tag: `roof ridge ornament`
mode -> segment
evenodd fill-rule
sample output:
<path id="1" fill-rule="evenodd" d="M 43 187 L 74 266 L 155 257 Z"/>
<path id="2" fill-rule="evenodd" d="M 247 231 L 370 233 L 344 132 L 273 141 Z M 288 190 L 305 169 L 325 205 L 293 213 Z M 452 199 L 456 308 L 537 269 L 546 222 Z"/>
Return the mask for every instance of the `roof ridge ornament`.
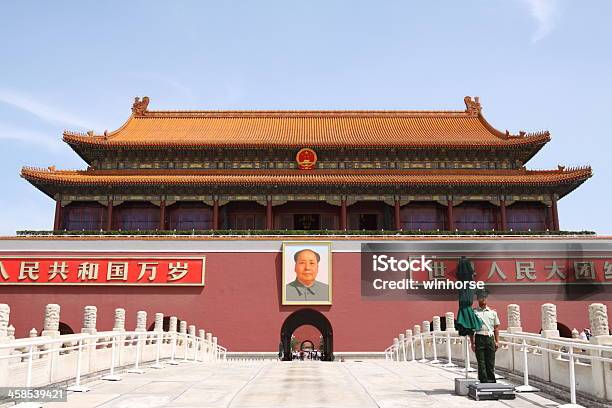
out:
<path id="1" fill-rule="evenodd" d="M 132 112 L 134 116 L 141 116 L 145 115 L 146 112 L 148 107 L 149 101 L 149 97 L 145 96 L 144 96 L 141 101 L 140 97 L 135 97 L 134 102 L 132 106 Z"/>
<path id="2" fill-rule="evenodd" d="M 480 115 L 482 108 L 478 96 L 474 97 L 466 96 L 464 98 L 464 102 L 466 106 L 466 113 L 471 116 L 476 116 Z"/>

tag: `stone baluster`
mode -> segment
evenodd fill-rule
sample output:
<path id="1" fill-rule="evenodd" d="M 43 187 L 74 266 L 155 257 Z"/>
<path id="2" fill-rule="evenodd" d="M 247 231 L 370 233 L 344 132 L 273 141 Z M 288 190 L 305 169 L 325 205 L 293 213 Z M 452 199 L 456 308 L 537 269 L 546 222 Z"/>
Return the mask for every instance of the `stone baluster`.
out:
<path id="1" fill-rule="evenodd" d="M 83 314 L 83 327 L 81 331 L 82 333 L 93 334 L 97 333 L 96 325 L 97 321 L 97 307 L 89 305 L 84 307 Z"/>
<path id="2" fill-rule="evenodd" d="M 202 352 L 205 353 L 206 353 L 206 347 L 205 342 L 206 338 L 206 334 L 205 330 L 201 329 L 199 329 L 198 332 L 198 336 L 200 340 L 201 348 Z"/>
<path id="3" fill-rule="evenodd" d="M 218 340 L 217 337 L 212 337 L 212 350 L 214 359 L 217 359 L 218 357 L 217 344 Z"/>
<path id="4" fill-rule="evenodd" d="M 401 361 L 406 361 L 406 356 L 405 349 L 406 351 L 405 337 L 404 333 L 400 333 L 398 338 L 399 340 L 399 349 L 398 353 L 400 362 Z"/>
<path id="5" fill-rule="evenodd" d="M 607 310 L 607 305 L 600 303 L 594 303 L 589 305 L 589 320 L 591 332 L 592 336 L 596 337 L 601 336 L 609 336 L 610 333 Z"/>
<path id="6" fill-rule="evenodd" d="M 125 331 L 125 319 L 126 313 L 125 309 L 121 308 L 116 308 L 115 310 L 113 331 L 118 331 L 122 332 Z"/>
<path id="7" fill-rule="evenodd" d="M 181 334 L 186 334 L 187 332 L 187 322 L 185 321 L 181 321 L 179 330 Z"/>
<path id="8" fill-rule="evenodd" d="M 518 333 L 522 332 L 521 320 L 520 307 L 518 304 L 509 304 L 507 307 L 507 332 L 512 334 L 513 333 Z"/>
<path id="9" fill-rule="evenodd" d="M 7 304 L 0 304 L 0 343 L 4 337 L 8 336 L 8 328 L 10 316 L 10 306 Z"/>
<path id="10" fill-rule="evenodd" d="M 29 336 L 30 338 L 34 338 L 38 336 L 38 330 L 37 332 L 36 328 L 32 328 L 29 332 Z"/>
<path id="11" fill-rule="evenodd" d="M 146 332 L 147 330 L 146 324 L 147 322 L 147 312 L 145 311 L 138 311 L 137 314 L 135 331 L 138 332 Z"/>
<path id="12" fill-rule="evenodd" d="M 434 332 L 438 332 L 441 331 L 441 321 L 440 316 L 433 316 L 433 320 L 432 318 L 433 324 L 433 330 Z"/>
<path id="13" fill-rule="evenodd" d="M 416 336 L 421 334 L 421 326 L 419 325 L 414 325 L 413 328 L 413 334 Z"/>
<path id="14" fill-rule="evenodd" d="M 559 337 L 559 332 L 557 329 L 557 318 L 556 305 L 550 303 L 546 303 L 541 306 L 541 317 L 542 337 L 548 338 L 555 337 Z"/>
<path id="15" fill-rule="evenodd" d="M 594 303 L 589 305 L 588 310 L 590 327 L 592 335 L 589 340 L 592 344 L 603 346 L 612 346 L 612 337 L 609 331 L 609 326 L 607 310 L 607 306 L 601 303 Z M 612 384 L 612 373 L 609 368 L 609 364 L 597 360 L 593 360 L 591 366 L 591 378 L 589 379 L 592 383 L 591 387 L 598 398 L 605 398 L 610 396 L 610 384 Z M 591 355 L 601 355 L 599 351 L 592 350 Z"/>
<path id="16" fill-rule="evenodd" d="M 60 305 L 56 304 L 47 304 L 45 308 L 45 312 L 43 326 L 43 330 L 41 333 L 42 336 L 47 336 L 56 338 L 60 336 L 59 328 L 60 316 Z"/>
<path id="17" fill-rule="evenodd" d="M 422 323 L 422 332 L 423 334 L 427 334 L 431 332 L 430 322 L 426 320 L 425 319 Z"/>
<path id="18" fill-rule="evenodd" d="M 445 313 L 445 319 L 446 331 L 455 332 L 455 324 L 454 313 L 452 312 L 449 312 Z"/>
<path id="19" fill-rule="evenodd" d="M 13 325 L 12 324 L 8 326 L 7 330 L 7 334 L 10 340 L 14 340 L 15 338 L 15 329 Z"/>
<path id="20" fill-rule="evenodd" d="M 0 384 L 7 385 L 14 374 L 9 368 L 10 363 L 21 362 L 21 358 L 16 361 L 9 359 L 12 350 L 8 348 L 0 349 Z M 5 343 L 10 341 L 9 332 L 10 306 L 7 304 L 0 303 L 0 344 Z"/>
<path id="21" fill-rule="evenodd" d="M 572 339 L 578 339 L 580 338 L 580 334 L 576 328 L 574 328 L 571 333 L 572 337 Z"/>
<path id="22" fill-rule="evenodd" d="M 171 316 L 169 320 L 169 332 L 176 333 L 177 331 L 178 320 L 176 316 Z"/>
<path id="23" fill-rule="evenodd" d="M 189 325 L 188 328 L 188 333 L 190 337 L 195 337 L 196 333 L 196 326 L 194 325 Z"/>
<path id="24" fill-rule="evenodd" d="M 163 332 L 163 321 L 164 317 L 163 313 L 155 313 L 154 327 L 154 331 L 157 332 Z"/>

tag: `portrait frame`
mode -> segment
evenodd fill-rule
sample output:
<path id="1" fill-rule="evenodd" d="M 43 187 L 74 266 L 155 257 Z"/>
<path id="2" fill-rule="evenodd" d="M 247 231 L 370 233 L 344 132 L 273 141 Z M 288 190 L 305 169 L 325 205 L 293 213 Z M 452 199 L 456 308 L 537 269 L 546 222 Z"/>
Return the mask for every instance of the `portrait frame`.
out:
<path id="1" fill-rule="evenodd" d="M 331 242 L 313 241 L 291 241 L 282 243 L 282 270 L 281 277 L 282 305 L 332 305 L 332 291 L 333 285 L 332 276 L 332 259 Z M 320 255 L 320 260 L 318 263 L 318 273 L 316 278 L 316 282 L 328 285 L 327 299 L 323 300 L 293 300 L 288 298 L 287 285 L 295 281 L 296 277 L 294 255 L 299 251 L 309 249 L 316 252 Z"/>

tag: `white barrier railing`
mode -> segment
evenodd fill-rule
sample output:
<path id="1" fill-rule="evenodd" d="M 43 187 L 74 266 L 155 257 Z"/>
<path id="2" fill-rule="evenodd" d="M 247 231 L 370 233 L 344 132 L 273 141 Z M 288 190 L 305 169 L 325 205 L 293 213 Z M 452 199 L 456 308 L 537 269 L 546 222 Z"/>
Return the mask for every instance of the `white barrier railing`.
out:
<path id="1" fill-rule="evenodd" d="M 133 373 L 143 373 L 141 366 L 146 363 L 154 362 L 149 368 L 163 368 L 162 360 L 167 360 L 168 364 L 178 364 L 177 360 L 199 362 L 227 360 L 227 349 L 208 339 L 185 333 L 156 331 L 109 331 L 92 334 L 73 334 L 54 337 L 46 336 L 17 339 L 6 342 L 0 342 L 0 387 L 20 386 L 33 387 L 74 380 L 74 384 L 67 389 L 77 392 L 89 390 L 81 384 L 82 376 L 107 371 L 102 380 L 115 381 L 122 379 L 116 373 L 117 368 L 133 366 L 127 371 Z"/>
<path id="2" fill-rule="evenodd" d="M 579 407 L 576 403 L 577 389 L 587 395 L 603 400 L 612 401 L 612 346 L 591 344 L 585 340 L 562 338 L 546 338 L 532 333 L 508 333 L 500 330 L 500 346 L 496 358 L 496 367 L 523 374 L 523 384 L 515 388 L 518 392 L 537 391 L 529 383 L 530 376 L 539 380 L 568 388 L 570 392 L 570 406 Z M 453 356 L 463 355 L 461 359 L 464 363 L 463 372 L 472 371 L 469 361 L 475 357 L 469 346 L 469 337 L 463 337 L 449 331 L 440 331 L 414 335 L 404 338 L 404 345 L 397 341 L 385 350 L 385 360 L 427 362 L 432 365 L 438 365 L 437 357 L 443 357 L 446 361 L 443 367 L 453 367 Z M 410 360 L 405 351 L 408 347 L 412 351 Z M 427 356 L 433 356 L 433 361 L 427 360 Z M 421 359 L 417 360 L 419 350 Z"/>

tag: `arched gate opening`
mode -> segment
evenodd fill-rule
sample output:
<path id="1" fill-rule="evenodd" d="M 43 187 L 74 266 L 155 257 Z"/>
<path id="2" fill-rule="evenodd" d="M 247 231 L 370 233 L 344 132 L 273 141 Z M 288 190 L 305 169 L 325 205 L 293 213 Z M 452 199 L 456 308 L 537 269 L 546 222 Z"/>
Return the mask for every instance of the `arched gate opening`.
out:
<path id="1" fill-rule="evenodd" d="M 306 325 L 311 325 L 317 328 L 321 334 L 323 339 L 322 355 L 321 360 L 326 361 L 333 361 L 333 332 L 331 324 L 327 318 L 321 312 L 311 309 L 301 309 L 294 312 L 286 318 L 281 328 L 280 337 L 280 347 L 282 351 L 282 361 L 292 361 L 291 337 L 295 330 L 301 326 Z"/>

